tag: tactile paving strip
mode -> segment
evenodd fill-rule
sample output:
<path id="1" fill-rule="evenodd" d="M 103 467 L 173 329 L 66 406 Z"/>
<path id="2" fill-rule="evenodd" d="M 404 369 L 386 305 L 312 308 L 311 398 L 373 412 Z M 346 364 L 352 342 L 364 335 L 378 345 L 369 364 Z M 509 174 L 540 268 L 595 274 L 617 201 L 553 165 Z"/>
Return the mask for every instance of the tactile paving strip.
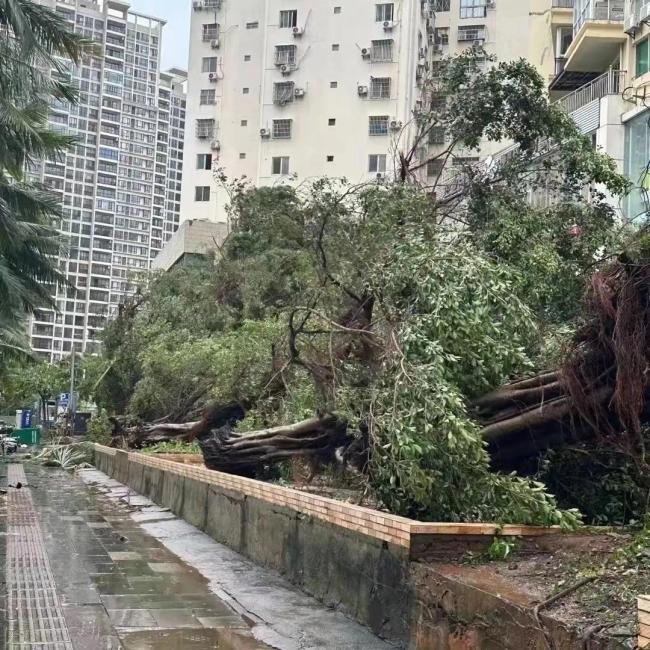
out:
<path id="1" fill-rule="evenodd" d="M 27 486 L 20 489 L 9 489 L 7 496 L 7 538 L 6 561 L 8 639 L 8 650 L 73 650 L 72 644 L 58 596 L 31 493 Z M 7 478 L 9 485 L 26 484 L 26 477 L 22 465 L 13 464 L 8 466 Z"/>

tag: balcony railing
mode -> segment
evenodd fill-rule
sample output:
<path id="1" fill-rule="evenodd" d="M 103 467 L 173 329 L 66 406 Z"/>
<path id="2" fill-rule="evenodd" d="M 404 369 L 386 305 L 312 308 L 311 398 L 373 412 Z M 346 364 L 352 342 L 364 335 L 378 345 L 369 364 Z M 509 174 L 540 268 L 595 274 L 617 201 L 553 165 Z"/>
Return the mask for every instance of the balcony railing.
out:
<path id="1" fill-rule="evenodd" d="M 552 0 L 552 8 L 570 8 L 570 9 L 574 8 L 574 0 Z"/>
<path id="2" fill-rule="evenodd" d="M 556 101 L 556 105 L 560 107 L 568 113 L 572 113 L 594 100 L 607 96 L 621 93 L 625 86 L 625 79 L 626 71 L 610 69 L 605 73 L 582 87 L 564 96 Z"/>
<path id="3" fill-rule="evenodd" d="M 625 0 L 577 0 L 574 7 L 574 36 L 578 32 L 584 23 L 591 21 L 606 21 L 623 22 L 624 18 Z"/>

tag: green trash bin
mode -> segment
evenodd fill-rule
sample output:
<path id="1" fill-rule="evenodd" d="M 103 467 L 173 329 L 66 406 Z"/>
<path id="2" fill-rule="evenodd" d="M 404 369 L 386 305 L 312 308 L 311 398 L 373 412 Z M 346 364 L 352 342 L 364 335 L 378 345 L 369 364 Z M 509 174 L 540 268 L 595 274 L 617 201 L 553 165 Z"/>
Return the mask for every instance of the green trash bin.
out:
<path id="1" fill-rule="evenodd" d="M 33 428 L 18 429 L 13 431 L 12 436 L 18 438 L 19 444 L 34 445 L 40 444 L 41 438 L 41 431 L 39 427 Z"/>

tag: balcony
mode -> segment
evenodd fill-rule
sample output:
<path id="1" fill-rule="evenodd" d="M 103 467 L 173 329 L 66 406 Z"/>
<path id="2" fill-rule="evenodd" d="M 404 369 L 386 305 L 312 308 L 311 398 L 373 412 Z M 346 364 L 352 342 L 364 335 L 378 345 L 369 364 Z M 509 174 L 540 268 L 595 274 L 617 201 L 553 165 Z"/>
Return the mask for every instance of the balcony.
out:
<path id="1" fill-rule="evenodd" d="M 555 104 L 570 114 L 571 114 L 595 100 L 600 99 L 608 95 L 617 95 L 621 93 L 625 87 L 625 83 L 626 71 L 610 69 L 605 73 L 595 79 L 582 87 L 564 96 L 556 101 Z"/>
<path id="2" fill-rule="evenodd" d="M 574 90 L 591 81 L 607 70 L 619 56 L 621 44 L 627 39 L 623 29 L 624 7 L 624 0 L 575 0 L 573 19 L 574 38 L 566 52 L 564 70 L 551 84 L 550 90 Z"/>

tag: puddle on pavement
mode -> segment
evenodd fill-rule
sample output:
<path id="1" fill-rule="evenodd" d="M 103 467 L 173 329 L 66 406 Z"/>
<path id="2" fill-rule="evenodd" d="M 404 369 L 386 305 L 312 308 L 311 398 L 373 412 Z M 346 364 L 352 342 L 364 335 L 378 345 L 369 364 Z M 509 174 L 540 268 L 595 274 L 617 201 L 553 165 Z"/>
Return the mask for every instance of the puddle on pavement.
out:
<path id="1" fill-rule="evenodd" d="M 270 647 L 258 641 L 249 634 L 225 629 L 187 629 L 183 630 L 144 630 L 120 635 L 120 639 L 123 644 L 124 650 L 205 650 L 209 649 L 228 650 L 270 650 Z"/>

